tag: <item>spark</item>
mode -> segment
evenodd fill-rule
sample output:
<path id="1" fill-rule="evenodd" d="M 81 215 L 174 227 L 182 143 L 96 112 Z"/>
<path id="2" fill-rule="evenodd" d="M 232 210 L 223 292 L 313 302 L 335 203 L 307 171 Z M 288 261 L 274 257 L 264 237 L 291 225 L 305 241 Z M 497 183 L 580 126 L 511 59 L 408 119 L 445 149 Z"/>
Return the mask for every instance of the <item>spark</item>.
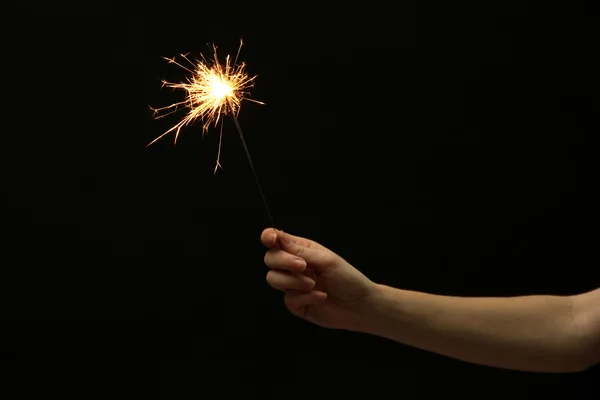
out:
<path id="1" fill-rule="evenodd" d="M 175 132 L 174 144 L 176 144 L 182 128 L 197 121 L 202 121 L 202 135 L 206 134 L 210 127 L 216 127 L 221 123 L 218 153 L 214 174 L 220 166 L 221 145 L 223 130 L 223 115 L 231 115 L 235 121 L 240 109 L 242 101 L 246 100 L 265 105 L 262 102 L 248 98 L 251 89 L 257 76 L 250 77 L 245 71 L 246 63 L 237 64 L 237 62 L 243 43 L 240 39 L 240 45 L 234 61 L 227 54 L 224 65 L 219 62 L 216 45 L 212 44 L 213 52 L 213 60 L 207 60 L 201 53 L 201 59 L 194 63 L 188 58 L 188 54 L 181 54 L 181 62 L 174 58 L 162 57 L 167 61 L 180 67 L 190 74 L 184 82 L 176 83 L 163 81 L 161 86 L 186 91 L 186 98 L 182 101 L 160 108 L 151 108 L 156 119 L 162 118 L 175 113 L 182 109 L 187 109 L 187 114 L 178 123 L 149 143 L 148 147 L 170 133 Z"/>

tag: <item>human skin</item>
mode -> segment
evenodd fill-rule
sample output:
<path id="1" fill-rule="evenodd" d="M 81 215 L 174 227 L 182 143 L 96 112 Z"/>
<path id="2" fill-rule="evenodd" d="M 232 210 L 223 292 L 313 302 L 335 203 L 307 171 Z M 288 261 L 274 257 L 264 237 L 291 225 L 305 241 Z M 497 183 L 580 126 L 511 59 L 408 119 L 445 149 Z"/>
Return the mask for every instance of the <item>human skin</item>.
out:
<path id="1" fill-rule="evenodd" d="M 400 343 L 472 363 L 508 369 L 541 372 L 578 372 L 600 362 L 600 289 L 579 295 L 565 296 L 538 295 L 534 296 L 471 298 L 438 295 L 398 289 L 373 282 L 337 254 L 314 241 L 267 228 L 261 235 L 261 241 L 269 250 L 265 256 L 265 263 L 270 269 L 266 277 L 270 286 L 285 293 L 284 300 L 287 307 L 293 314 L 315 324 L 328 328 L 356 331 L 388 338 Z"/>

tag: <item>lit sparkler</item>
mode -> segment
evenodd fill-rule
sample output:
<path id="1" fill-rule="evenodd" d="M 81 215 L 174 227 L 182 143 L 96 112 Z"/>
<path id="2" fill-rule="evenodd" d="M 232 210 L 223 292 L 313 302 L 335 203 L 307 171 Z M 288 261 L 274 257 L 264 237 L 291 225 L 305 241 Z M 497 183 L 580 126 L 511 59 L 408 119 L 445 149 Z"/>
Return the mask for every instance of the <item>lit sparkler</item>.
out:
<path id="1" fill-rule="evenodd" d="M 155 118 L 161 118 L 174 113 L 183 108 L 187 109 L 187 115 L 175 125 L 147 145 L 149 146 L 170 133 L 175 132 L 174 143 L 176 143 L 182 128 L 199 120 L 202 121 L 202 134 L 204 135 L 210 127 L 216 127 L 220 124 L 220 134 L 217 158 L 214 175 L 220 166 L 220 160 L 224 115 L 230 115 L 238 132 L 271 224 L 274 228 L 273 220 L 254 167 L 240 126 L 237 117 L 243 100 L 248 100 L 260 104 L 264 103 L 248 98 L 249 90 L 253 85 L 256 76 L 249 77 L 245 71 L 246 63 L 236 64 L 243 43 L 241 40 L 235 60 L 231 63 L 230 55 L 226 56 L 224 66 L 219 63 L 216 47 L 213 43 L 214 60 L 208 60 L 201 54 L 202 59 L 194 63 L 189 59 L 187 54 L 180 57 L 190 65 L 190 67 L 183 65 L 174 58 L 164 58 L 170 63 L 175 64 L 192 74 L 187 78 L 187 82 L 175 83 L 163 81 L 163 87 L 186 90 L 187 94 L 185 100 L 160 108 L 152 108 Z"/>

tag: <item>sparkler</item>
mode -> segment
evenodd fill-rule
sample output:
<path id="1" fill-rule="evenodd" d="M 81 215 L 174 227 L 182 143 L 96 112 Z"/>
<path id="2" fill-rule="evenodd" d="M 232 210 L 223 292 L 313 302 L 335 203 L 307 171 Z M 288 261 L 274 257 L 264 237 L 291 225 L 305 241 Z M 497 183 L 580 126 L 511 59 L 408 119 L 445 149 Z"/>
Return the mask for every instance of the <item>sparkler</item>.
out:
<path id="1" fill-rule="evenodd" d="M 256 172 L 237 117 L 239 113 L 242 101 L 245 100 L 264 105 L 262 102 L 248 98 L 249 94 L 248 90 L 253 87 L 256 76 L 249 77 L 245 71 L 246 63 L 237 64 L 238 59 L 243 42 L 241 40 L 235 60 L 231 64 L 230 55 L 226 56 L 224 65 L 220 65 L 217 54 L 217 47 L 213 44 L 214 60 L 208 60 L 202 55 L 200 60 L 194 63 L 189 59 L 187 54 L 181 56 L 191 67 L 184 66 L 174 58 L 164 58 L 170 63 L 175 64 L 192 74 L 187 78 L 187 82 L 175 83 L 164 81 L 162 87 L 186 90 L 187 94 L 185 100 L 160 108 L 151 108 L 156 119 L 162 118 L 178 111 L 182 108 L 187 108 L 188 112 L 178 123 L 148 144 L 149 146 L 170 133 L 175 132 L 174 144 L 176 144 L 182 128 L 199 120 L 203 122 L 202 127 L 202 136 L 206 133 L 210 127 L 216 127 L 220 124 L 220 134 L 217 159 L 214 174 L 221 168 L 220 159 L 224 117 L 226 115 L 230 116 L 239 135 L 270 222 L 274 228 L 273 219 Z"/>

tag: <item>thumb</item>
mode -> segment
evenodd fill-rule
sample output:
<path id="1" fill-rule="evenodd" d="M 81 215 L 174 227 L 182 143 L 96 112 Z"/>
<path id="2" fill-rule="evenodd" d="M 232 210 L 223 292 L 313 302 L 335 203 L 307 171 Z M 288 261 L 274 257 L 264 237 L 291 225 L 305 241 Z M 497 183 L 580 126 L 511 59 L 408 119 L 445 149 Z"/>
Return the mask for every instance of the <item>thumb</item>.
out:
<path id="1" fill-rule="evenodd" d="M 278 231 L 278 237 L 279 247 L 283 250 L 291 254 L 299 257 L 305 260 L 309 264 L 316 266 L 322 261 L 323 256 L 322 252 L 318 249 L 307 247 L 300 244 L 290 235 L 282 231 Z"/>

